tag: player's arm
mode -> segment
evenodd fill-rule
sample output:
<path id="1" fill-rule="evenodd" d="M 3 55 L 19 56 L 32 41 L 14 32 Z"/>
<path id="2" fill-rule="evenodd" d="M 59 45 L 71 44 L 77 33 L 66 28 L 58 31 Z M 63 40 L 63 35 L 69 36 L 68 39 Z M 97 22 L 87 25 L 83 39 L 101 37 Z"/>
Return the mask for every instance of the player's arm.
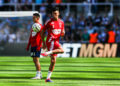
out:
<path id="1" fill-rule="evenodd" d="M 63 38 L 65 34 L 64 24 L 63 22 L 61 33 L 61 37 Z"/>
<path id="2" fill-rule="evenodd" d="M 45 40 L 45 35 L 46 27 L 44 25 L 43 28 L 40 35 L 41 35 L 41 37 L 43 44 L 43 49 L 47 48 L 46 47 L 45 41 L 44 38 Z"/>
<path id="3" fill-rule="evenodd" d="M 43 43 L 43 49 L 46 49 L 45 37 L 45 33 L 47 29 L 49 26 L 49 24 L 50 20 L 49 20 L 47 21 L 46 21 L 41 32 L 41 36 Z"/>
<path id="4" fill-rule="evenodd" d="M 64 28 L 61 32 L 61 36 L 64 37 L 65 33 L 65 32 Z"/>

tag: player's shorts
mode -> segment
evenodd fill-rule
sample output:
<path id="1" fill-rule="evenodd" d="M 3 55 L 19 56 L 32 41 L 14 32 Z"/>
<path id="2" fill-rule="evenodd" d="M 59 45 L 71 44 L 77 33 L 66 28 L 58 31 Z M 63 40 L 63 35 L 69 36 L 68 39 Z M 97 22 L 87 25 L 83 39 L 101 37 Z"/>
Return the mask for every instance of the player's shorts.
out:
<path id="1" fill-rule="evenodd" d="M 37 51 L 37 47 L 31 47 L 31 57 L 40 57 L 41 50 L 40 48 L 40 51 Z"/>
<path id="2" fill-rule="evenodd" d="M 48 51 L 54 50 L 59 48 L 60 46 L 61 48 L 61 43 L 60 45 L 58 41 L 53 41 L 55 40 L 49 42 L 47 41 L 46 43 Z M 57 56 L 57 54 L 51 54 L 51 56 Z"/>

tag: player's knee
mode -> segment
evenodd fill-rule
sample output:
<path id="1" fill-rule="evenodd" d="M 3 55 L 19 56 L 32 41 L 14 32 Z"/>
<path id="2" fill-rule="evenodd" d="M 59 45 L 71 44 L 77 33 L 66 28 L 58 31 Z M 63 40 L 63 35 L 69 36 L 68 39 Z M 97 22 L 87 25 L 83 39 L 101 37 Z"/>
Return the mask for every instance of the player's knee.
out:
<path id="1" fill-rule="evenodd" d="M 55 61 L 57 60 L 53 59 L 50 61 L 55 64 L 57 62 Z"/>
<path id="2" fill-rule="evenodd" d="M 33 61 L 35 64 L 39 63 L 38 59 L 34 58 Z"/>
<path id="3" fill-rule="evenodd" d="M 51 61 L 51 62 L 55 64 L 56 62 L 56 58 L 52 58 Z"/>
<path id="4" fill-rule="evenodd" d="M 62 48 L 61 53 L 64 53 L 64 50 Z"/>

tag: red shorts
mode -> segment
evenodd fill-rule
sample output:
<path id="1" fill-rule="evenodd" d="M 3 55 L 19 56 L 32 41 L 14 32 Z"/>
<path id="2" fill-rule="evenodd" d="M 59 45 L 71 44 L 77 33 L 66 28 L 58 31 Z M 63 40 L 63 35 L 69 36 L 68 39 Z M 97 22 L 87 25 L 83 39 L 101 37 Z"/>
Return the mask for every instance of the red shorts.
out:
<path id="1" fill-rule="evenodd" d="M 59 48 L 60 47 L 62 46 L 59 44 L 59 41 L 53 41 L 55 40 L 49 42 L 47 41 L 46 40 L 46 44 L 48 51 L 54 50 Z M 51 56 L 57 56 L 57 54 L 51 54 Z"/>

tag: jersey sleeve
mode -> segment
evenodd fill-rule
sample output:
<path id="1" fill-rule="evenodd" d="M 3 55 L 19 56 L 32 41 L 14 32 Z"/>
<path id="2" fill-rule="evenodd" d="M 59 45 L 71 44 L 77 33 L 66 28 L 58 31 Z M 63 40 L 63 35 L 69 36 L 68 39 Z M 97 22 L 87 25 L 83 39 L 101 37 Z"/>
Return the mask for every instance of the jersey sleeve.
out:
<path id="1" fill-rule="evenodd" d="M 40 32 L 43 30 L 43 26 L 40 24 L 41 27 Z"/>
<path id="2" fill-rule="evenodd" d="M 44 25 L 42 30 L 45 32 L 47 29 L 47 25 Z"/>

